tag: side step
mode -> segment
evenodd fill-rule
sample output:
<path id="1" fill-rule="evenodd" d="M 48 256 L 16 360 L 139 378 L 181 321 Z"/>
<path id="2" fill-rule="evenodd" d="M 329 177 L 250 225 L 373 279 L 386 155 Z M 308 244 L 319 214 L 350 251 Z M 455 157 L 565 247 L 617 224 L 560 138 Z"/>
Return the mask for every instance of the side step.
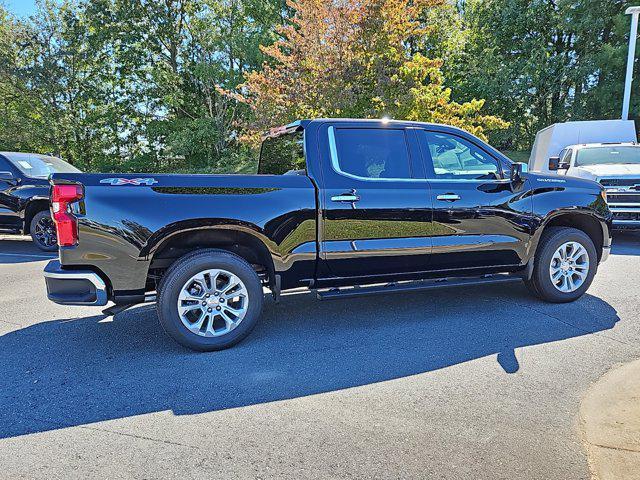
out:
<path id="1" fill-rule="evenodd" d="M 103 310 L 102 313 L 107 316 L 113 316 L 126 310 L 136 305 L 138 305 L 141 303 L 130 303 L 126 304 L 115 304 Z M 147 303 L 154 302 L 158 299 L 156 294 L 146 294 L 142 303 Z"/>
<path id="2" fill-rule="evenodd" d="M 336 288 L 325 290 L 317 290 L 316 295 L 319 300 L 328 300 L 350 298 L 374 294 L 385 293 L 395 293 L 411 291 L 429 290 L 470 285 L 502 283 L 514 282 L 523 280 L 521 276 L 504 274 L 496 274 L 492 275 L 486 275 L 479 277 L 458 277 L 430 280 L 426 280 L 399 282 L 395 282 L 382 285 L 363 286 Z"/>

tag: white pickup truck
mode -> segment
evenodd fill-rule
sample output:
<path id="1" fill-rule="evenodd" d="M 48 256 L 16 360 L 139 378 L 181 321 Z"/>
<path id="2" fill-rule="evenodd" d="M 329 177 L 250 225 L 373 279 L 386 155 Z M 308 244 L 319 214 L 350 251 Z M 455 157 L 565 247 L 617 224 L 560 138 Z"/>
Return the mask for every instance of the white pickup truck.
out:
<path id="1" fill-rule="evenodd" d="M 593 180 L 603 185 L 606 189 L 609 208 L 614 214 L 613 225 L 615 229 L 640 229 L 640 146 L 636 142 L 635 126 L 632 121 L 611 120 L 605 121 L 571 122 L 556 124 L 538 132 L 529 163 L 530 171 L 549 172 Z"/>

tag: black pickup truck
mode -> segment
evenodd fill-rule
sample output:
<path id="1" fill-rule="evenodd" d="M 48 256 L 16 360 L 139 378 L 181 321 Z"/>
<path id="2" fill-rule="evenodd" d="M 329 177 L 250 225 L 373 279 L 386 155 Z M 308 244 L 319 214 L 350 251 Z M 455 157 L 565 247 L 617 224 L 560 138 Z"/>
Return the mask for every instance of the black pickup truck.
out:
<path id="1" fill-rule="evenodd" d="M 50 174 L 55 172 L 80 173 L 78 169 L 56 157 L 31 153 L 13 152 L 0 152 L 0 232 L 4 232 L 16 234 L 30 234 L 36 246 L 44 251 L 57 251 L 55 227 L 51 218 L 49 204 L 49 195 L 50 187 L 48 179 Z"/>
<path id="2" fill-rule="evenodd" d="M 609 255 L 611 215 L 603 188 L 595 182 L 574 178 L 527 173 L 495 149 L 462 130 L 447 126 L 399 121 L 317 119 L 300 121 L 271 131 L 263 142 L 257 175 L 155 175 L 54 174 L 51 178 L 52 209 L 59 236 L 60 260 L 51 261 L 44 270 L 49 299 L 60 304 L 105 305 L 112 301 L 111 313 L 141 302 L 156 300 L 160 322 L 168 334 L 183 345 L 200 351 L 227 348 L 247 336 L 260 317 L 266 287 L 277 301 L 281 291 L 303 287 L 315 290 L 322 299 L 480 283 L 523 280 L 534 295 L 551 302 L 569 302 L 583 295 L 591 283 L 598 266 Z"/>

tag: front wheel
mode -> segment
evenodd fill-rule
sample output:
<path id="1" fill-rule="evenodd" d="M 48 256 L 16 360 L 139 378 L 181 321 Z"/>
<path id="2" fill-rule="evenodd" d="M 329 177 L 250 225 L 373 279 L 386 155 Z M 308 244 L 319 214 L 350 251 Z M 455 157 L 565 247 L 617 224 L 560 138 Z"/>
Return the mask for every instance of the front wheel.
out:
<path id="1" fill-rule="evenodd" d="M 525 282 L 527 286 L 533 294 L 546 301 L 556 303 L 562 303 L 574 301 L 582 296 L 590 286 L 597 270 L 598 259 L 595 247 L 589 236 L 581 230 L 567 227 L 552 227 L 544 232 L 535 255 L 533 276 Z"/>
<path id="2" fill-rule="evenodd" d="M 45 210 L 42 210 L 33 217 L 30 224 L 30 234 L 34 243 L 41 251 L 52 252 L 57 250 L 57 238 L 55 225 L 49 212 Z"/>
<path id="3" fill-rule="evenodd" d="M 250 264 L 240 257 L 232 253 L 219 250 L 208 249 L 193 254 L 189 254 L 176 261 L 165 274 L 159 289 L 157 309 L 160 322 L 166 332 L 179 343 L 191 349 L 202 351 L 211 351 L 224 349 L 234 345 L 246 337 L 254 327 L 261 313 L 264 297 L 260 280 Z"/>

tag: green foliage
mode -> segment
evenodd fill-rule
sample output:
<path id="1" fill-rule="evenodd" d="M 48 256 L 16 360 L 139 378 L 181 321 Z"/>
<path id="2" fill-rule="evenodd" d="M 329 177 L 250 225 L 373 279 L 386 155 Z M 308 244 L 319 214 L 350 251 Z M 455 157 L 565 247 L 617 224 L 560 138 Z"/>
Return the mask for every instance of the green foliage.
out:
<path id="1" fill-rule="evenodd" d="M 498 147 L 513 150 L 529 149 L 537 130 L 556 121 L 618 117 L 624 77 L 629 21 L 623 0 L 376 0 L 348 1 L 302 0 L 286 4 L 283 0 L 40 0 L 35 15 L 25 19 L 14 18 L 0 5 L 0 150 L 19 150 L 58 154 L 83 169 L 98 171 L 226 172 L 255 170 L 255 152 L 243 139 L 248 124 L 254 132 L 301 117 L 330 116 L 391 117 L 456 124 L 490 140 Z M 640 96 L 632 95 L 632 116 L 640 116 Z"/>
<path id="2" fill-rule="evenodd" d="M 466 30 L 464 47 L 459 61 L 445 66 L 446 79 L 455 86 L 455 99 L 485 98 L 487 111 L 510 121 L 510 129 L 491 137 L 498 145 L 510 148 L 529 148 L 537 131 L 553 123 L 562 121 L 619 118 L 624 78 L 629 19 L 623 12 L 628 4 L 621 0 L 466 0 L 461 16 Z M 633 114 L 638 116 L 640 104 L 636 95 L 633 106 Z"/>
<path id="3" fill-rule="evenodd" d="M 426 45 L 434 30 L 425 25 L 425 19 L 436 18 L 435 12 L 444 7 L 440 0 L 426 0 L 411 2 L 404 0 L 362 0 L 358 2 L 330 3 L 319 0 L 298 0 L 288 2 L 294 14 L 290 23 L 279 30 L 283 38 L 263 50 L 271 58 L 271 64 L 247 75 L 246 96 L 255 113 L 255 120 L 249 127 L 255 135 L 274 123 L 286 123 L 298 118 L 331 117 L 377 118 L 388 116 L 393 118 L 451 124 L 464 128 L 481 137 L 488 130 L 503 128 L 507 125 L 499 118 L 481 113 L 483 101 L 474 100 L 462 103 L 451 101 L 451 90 L 445 87 L 444 78 L 440 70 L 441 60 L 425 57 L 411 45 Z M 456 43 L 452 39 L 445 44 L 450 47 Z"/>
<path id="4" fill-rule="evenodd" d="M 248 170 L 254 153 L 238 142 L 236 124 L 240 116 L 247 114 L 248 108 L 228 93 L 242 81 L 244 72 L 259 67 L 263 60 L 259 45 L 273 41 L 275 24 L 281 23 L 283 10 L 279 0 L 89 0 L 80 3 L 45 0 L 39 4 L 36 15 L 26 20 L 14 19 L 0 6 L 0 100 L 4 113 L 0 127 L 0 149 L 55 153 L 83 169 L 98 171 L 139 171 L 143 170 L 200 172 Z"/>

